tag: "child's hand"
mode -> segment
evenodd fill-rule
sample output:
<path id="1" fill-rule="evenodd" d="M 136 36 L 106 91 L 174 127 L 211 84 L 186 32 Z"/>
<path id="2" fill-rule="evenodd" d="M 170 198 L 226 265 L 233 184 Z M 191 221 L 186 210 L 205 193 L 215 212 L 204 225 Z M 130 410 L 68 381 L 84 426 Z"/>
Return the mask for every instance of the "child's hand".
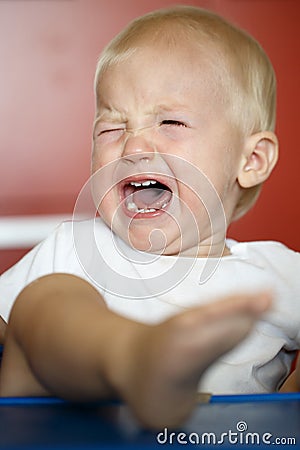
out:
<path id="1" fill-rule="evenodd" d="M 144 424 L 153 428 L 170 427 L 177 426 L 188 417 L 195 405 L 198 384 L 202 374 L 208 366 L 224 353 L 230 350 L 246 336 L 259 316 L 270 307 L 271 299 L 270 294 L 262 294 L 254 296 L 244 295 L 231 297 L 219 302 L 189 310 L 159 325 L 148 328 L 140 340 L 133 365 L 131 390 L 126 386 L 123 395 L 133 409 L 136 415 Z"/>

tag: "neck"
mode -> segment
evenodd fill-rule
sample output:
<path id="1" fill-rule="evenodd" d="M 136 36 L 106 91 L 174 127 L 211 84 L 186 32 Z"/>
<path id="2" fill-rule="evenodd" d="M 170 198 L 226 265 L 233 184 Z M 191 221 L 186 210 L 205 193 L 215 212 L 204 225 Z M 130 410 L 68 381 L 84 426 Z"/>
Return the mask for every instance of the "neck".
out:
<path id="1" fill-rule="evenodd" d="M 202 240 L 199 244 L 192 247 L 189 247 L 180 251 L 180 253 L 176 252 L 165 253 L 165 255 L 174 256 L 179 256 L 195 258 L 218 258 L 230 255 L 231 253 L 229 249 L 226 245 L 225 237 L 223 233 L 220 233 L 220 235 L 211 236 L 206 239 Z"/>

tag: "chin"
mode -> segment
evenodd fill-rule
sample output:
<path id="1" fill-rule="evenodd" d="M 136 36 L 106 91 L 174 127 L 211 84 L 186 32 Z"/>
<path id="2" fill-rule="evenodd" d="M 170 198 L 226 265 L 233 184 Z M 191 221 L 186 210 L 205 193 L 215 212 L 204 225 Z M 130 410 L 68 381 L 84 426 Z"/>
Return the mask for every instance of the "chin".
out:
<path id="1" fill-rule="evenodd" d="M 129 233 L 128 236 L 121 236 L 131 247 L 137 250 L 150 253 L 159 254 L 165 253 L 166 247 L 167 247 L 166 236 L 163 231 L 159 229 L 141 230 L 142 229 L 136 230 L 129 229 Z"/>

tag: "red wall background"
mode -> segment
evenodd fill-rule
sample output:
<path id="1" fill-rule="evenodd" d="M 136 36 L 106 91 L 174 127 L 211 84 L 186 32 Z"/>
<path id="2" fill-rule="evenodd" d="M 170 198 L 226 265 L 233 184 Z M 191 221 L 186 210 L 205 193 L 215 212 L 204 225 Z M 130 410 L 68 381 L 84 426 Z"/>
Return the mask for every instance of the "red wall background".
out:
<path id="1" fill-rule="evenodd" d="M 71 213 L 78 193 L 89 175 L 91 136 L 94 109 L 93 88 L 93 79 L 96 60 L 102 48 L 129 20 L 150 10 L 175 4 L 173 0 L 59 0 L 21 1 L 0 1 L 0 215 L 44 214 L 49 213 Z M 281 155 L 279 163 L 256 205 L 247 216 L 231 227 L 229 235 L 241 240 L 268 239 L 279 240 L 300 252 L 299 207 L 300 188 L 299 183 L 300 151 L 298 139 L 300 131 L 298 108 L 300 104 L 300 30 L 300 0 L 209 0 L 187 1 L 181 0 L 179 4 L 191 4 L 215 10 L 252 33 L 261 43 L 271 58 L 277 74 L 278 86 L 278 111 L 277 132 L 280 142 Z M 21 255 L 14 249 L 10 254 L 2 254 L 2 263 L 0 271 L 12 263 Z"/>

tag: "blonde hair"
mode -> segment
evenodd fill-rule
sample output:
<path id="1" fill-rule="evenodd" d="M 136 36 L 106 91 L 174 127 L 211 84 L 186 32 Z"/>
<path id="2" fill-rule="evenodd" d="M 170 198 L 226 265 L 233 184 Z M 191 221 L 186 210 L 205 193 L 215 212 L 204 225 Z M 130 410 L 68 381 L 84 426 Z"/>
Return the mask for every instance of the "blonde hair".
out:
<path id="1" fill-rule="evenodd" d="M 108 44 L 101 54 L 97 65 L 95 79 L 95 89 L 96 93 L 102 75 L 109 66 L 130 58 L 139 47 L 161 43 L 173 50 L 183 38 L 191 40 L 195 44 L 209 52 L 209 58 L 213 64 L 215 80 L 218 84 L 218 91 L 222 93 L 223 100 L 228 106 L 229 119 L 247 135 L 262 131 L 274 131 L 276 114 L 276 78 L 271 62 L 258 42 L 246 32 L 238 28 L 213 12 L 196 7 L 188 6 L 178 6 L 170 8 L 157 10 L 135 19 Z M 259 194 L 261 185 L 244 190 L 240 204 L 236 207 L 235 219 L 241 217 L 255 202 Z"/>

